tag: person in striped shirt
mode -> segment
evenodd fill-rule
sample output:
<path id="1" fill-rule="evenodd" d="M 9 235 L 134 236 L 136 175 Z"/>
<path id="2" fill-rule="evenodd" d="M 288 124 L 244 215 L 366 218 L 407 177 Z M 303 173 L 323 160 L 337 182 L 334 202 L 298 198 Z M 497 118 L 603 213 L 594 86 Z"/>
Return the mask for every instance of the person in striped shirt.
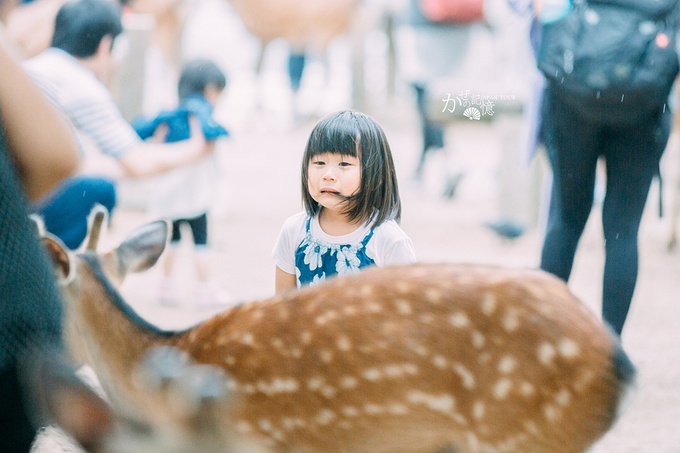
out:
<path id="1" fill-rule="evenodd" d="M 206 141 L 199 123 L 194 117 L 191 121 L 192 132 L 189 139 L 173 143 L 143 142 L 120 112 L 112 94 L 104 83 L 113 67 L 112 49 L 115 38 L 122 32 L 121 10 L 118 4 L 105 0 L 77 0 L 63 5 L 57 14 L 51 47 L 24 62 L 23 67 L 47 96 L 65 113 L 84 143 L 94 144 L 100 151 L 118 161 L 117 176 L 142 177 L 156 175 L 193 162 L 213 152 L 215 143 Z M 61 238 L 69 248 L 77 248 L 85 237 L 87 226 L 87 217 L 94 203 L 101 203 L 110 211 L 115 205 L 115 189 L 114 178 L 81 174 L 64 182 L 54 191 L 34 206 L 38 214 L 42 215 L 48 231 Z"/>

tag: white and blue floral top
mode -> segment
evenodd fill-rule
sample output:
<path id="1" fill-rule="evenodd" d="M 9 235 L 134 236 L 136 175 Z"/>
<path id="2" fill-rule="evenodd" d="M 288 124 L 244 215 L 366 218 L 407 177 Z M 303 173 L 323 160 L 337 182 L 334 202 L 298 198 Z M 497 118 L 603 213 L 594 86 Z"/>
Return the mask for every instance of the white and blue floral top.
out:
<path id="1" fill-rule="evenodd" d="M 395 221 L 388 221 L 372 229 L 369 224 L 363 225 L 347 235 L 339 236 L 329 235 L 323 231 L 319 223 L 318 217 L 310 218 L 304 211 L 286 219 L 273 252 L 273 256 L 277 266 L 285 272 L 296 275 L 297 286 L 314 285 L 334 275 L 344 275 L 358 272 L 361 268 L 372 265 L 383 266 L 412 263 L 416 260 L 412 242 Z"/>

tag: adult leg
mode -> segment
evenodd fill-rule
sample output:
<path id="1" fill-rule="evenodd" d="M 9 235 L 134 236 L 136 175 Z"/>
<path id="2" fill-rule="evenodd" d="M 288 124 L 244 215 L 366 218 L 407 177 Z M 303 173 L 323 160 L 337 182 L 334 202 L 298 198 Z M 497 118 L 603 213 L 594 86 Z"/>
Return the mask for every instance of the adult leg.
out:
<path id="1" fill-rule="evenodd" d="M 607 163 L 607 181 L 606 194 L 603 206 L 602 218 L 605 241 L 605 263 L 603 284 L 602 313 L 604 321 L 610 324 L 617 334 L 621 334 L 631 303 L 638 275 L 638 232 L 651 182 L 658 168 L 659 160 L 666 145 L 670 130 L 670 112 L 661 116 L 633 130 L 627 129 L 611 135 L 612 139 L 605 152 Z"/>
<path id="2" fill-rule="evenodd" d="M 567 281 L 570 276 L 577 247 L 592 207 L 596 168 L 600 145 L 598 128 L 582 120 L 574 114 L 553 95 L 548 88 L 545 94 L 542 112 L 543 130 L 546 146 L 553 171 L 553 183 L 547 228 L 541 255 L 541 268 Z"/>

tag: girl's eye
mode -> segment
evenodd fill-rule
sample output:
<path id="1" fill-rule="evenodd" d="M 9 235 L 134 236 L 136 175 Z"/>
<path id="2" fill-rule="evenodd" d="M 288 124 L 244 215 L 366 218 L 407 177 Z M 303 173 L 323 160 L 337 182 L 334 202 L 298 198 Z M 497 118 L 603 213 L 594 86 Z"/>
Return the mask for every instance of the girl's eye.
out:
<path id="1" fill-rule="evenodd" d="M 318 166 L 323 165 L 326 163 L 322 161 L 313 161 L 312 164 Z"/>
<path id="2" fill-rule="evenodd" d="M 343 167 L 350 166 L 352 165 L 352 163 L 343 161 L 343 162 L 340 163 L 340 166 L 345 166 Z"/>

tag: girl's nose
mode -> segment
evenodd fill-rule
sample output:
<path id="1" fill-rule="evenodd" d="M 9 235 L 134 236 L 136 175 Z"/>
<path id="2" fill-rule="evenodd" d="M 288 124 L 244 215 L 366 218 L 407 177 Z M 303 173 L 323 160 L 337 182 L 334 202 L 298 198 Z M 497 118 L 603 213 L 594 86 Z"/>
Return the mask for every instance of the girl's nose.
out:
<path id="1" fill-rule="evenodd" d="M 323 179 L 326 180 L 335 180 L 336 177 L 332 169 L 333 168 L 327 168 L 323 175 Z"/>

